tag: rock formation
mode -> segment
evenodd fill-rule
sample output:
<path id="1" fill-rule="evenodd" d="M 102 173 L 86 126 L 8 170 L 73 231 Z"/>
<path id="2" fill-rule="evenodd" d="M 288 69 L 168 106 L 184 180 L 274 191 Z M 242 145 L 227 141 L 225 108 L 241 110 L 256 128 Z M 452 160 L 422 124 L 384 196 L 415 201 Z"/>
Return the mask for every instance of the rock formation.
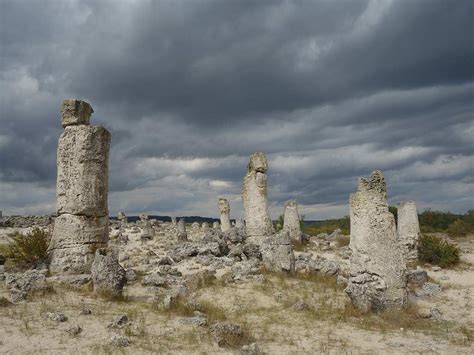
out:
<path id="1" fill-rule="evenodd" d="M 203 222 L 201 226 L 201 231 L 205 234 L 207 234 L 210 230 L 209 223 L 207 222 Z"/>
<path id="2" fill-rule="evenodd" d="M 357 192 L 350 196 L 350 212 L 351 234 L 350 246 L 352 251 L 350 262 L 350 276 L 346 291 L 355 306 L 361 309 L 379 311 L 387 309 L 402 309 L 406 304 L 407 300 L 406 277 L 406 269 L 404 257 L 397 238 L 395 222 L 393 214 L 389 212 L 386 193 L 386 186 L 383 174 L 379 171 L 375 171 L 367 178 L 360 178 Z"/>
<path id="3" fill-rule="evenodd" d="M 152 226 L 152 224 L 147 215 L 143 213 L 139 215 L 141 228 L 142 228 L 142 232 L 141 237 L 142 241 L 146 240 L 150 240 L 154 238 L 155 234 L 155 232 Z"/>
<path id="4" fill-rule="evenodd" d="M 406 259 L 408 262 L 417 260 L 418 254 L 417 250 L 418 246 L 418 240 L 420 233 L 420 229 L 416 204 L 414 201 L 408 201 L 404 203 L 399 203 L 397 206 L 398 224 L 398 238 Z"/>
<path id="5" fill-rule="evenodd" d="M 261 244 L 262 261 L 266 269 L 271 271 L 278 272 L 284 271 L 287 272 L 295 272 L 295 257 L 292 248 L 290 236 L 288 231 L 282 231 L 265 239 Z"/>
<path id="6" fill-rule="evenodd" d="M 215 229 L 220 229 L 220 223 L 216 221 L 217 222 L 213 222 L 212 228 Z"/>
<path id="7" fill-rule="evenodd" d="M 221 232 L 225 232 L 231 229 L 230 218 L 230 205 L 227 199 L 223 198 L 219 198 L 218 203 L 218 207 L 220 214 Z"/>
<path id="8" fill-rule="evenodd" d="M 57 157 L 57 212 L 58 216 L 55 221 L 52 239 L 49 246 L 50 268 L 50 273 L 77 274 L 89 272 L 96 248 L 107 246 L 108 236 L 108 160 L 110 141 L 110 133 L 104 128 L 100 126 L 89 126 L 90 115 L 93 111 L 89 104 L 83 101 L 72 99 L 63 101 L 62 110 L 62 124 L 65 129 L 59 139 Z"/>
<path id="9" fill-rule="evenodd" d="M 177 224 L 177 237 L 178 241 L 186 241 L 187 239 L 187 233 L 186 229 L 185 222 L 184 218 L 180 218 Z"/>
<path id="10" fill-rule="evenodd" d="M 302 234 L 300 226 L 300 220 L 298 212 L 297 202 L 295 200 L 291 200 L 286 202 L 285 206 L 284 215 L 284 219 L 283 230 L 288 231 L 289 235 L 292 240 L 301 241 L 302 239 Z"/>
<path id="11" fill-rule="evenodd" d="M 245 214 L 246 232 L 249 237 L 260 237 L 272 235 L 274 231 L 272 221 L 269 215 L 267 197 L 267 161 L 264 153 L 256 152 L 250 156 L 250 158 L 247 169 L 247 173 L 244 178 L 242 197 L 244 206 Z"/>
<path id="12" fill-rule="evenodd" d="M 123 287 L 126 283 L 126 272 L 119 263 L 117 253 L 111 249 L 103 248 L 99 248 L 96 252 L 94 260 L 91 269 L 91 274 L 95 293 L 104 293 L 108 295 L 112 295 L 117 296 L 121 295 Z"/>
<path id="13" fill-rule="evenodd" d="M 171 218 L 171 222 L 172 226 L 176 227 L 177 225 L 176 217 L 172 216 Z"/>
<path id="14" fill-rule="evenodd" d="M 120 228 L 125 228 L 127 226 L 128 222 L 128 220 L 124 212 L 119 212 L 117 215 L 117 220 L 118 220 L 120 224 Z"/>

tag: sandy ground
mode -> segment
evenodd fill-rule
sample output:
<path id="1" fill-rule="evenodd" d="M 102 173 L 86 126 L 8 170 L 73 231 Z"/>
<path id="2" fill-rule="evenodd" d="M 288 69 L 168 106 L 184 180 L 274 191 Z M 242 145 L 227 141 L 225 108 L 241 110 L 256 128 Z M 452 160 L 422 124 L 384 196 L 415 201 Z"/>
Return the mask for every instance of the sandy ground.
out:
<path id="1" fill-rule="evenodd" d="M 428 298 L 411 297 L 416 311 L 382 317 L 375 315 L 360 315 L 351 308 L 342 286 L 336 284 L 334 278 L 322 277 L 307 278 L 295 277 L 283 277 L 273 274 L 258 275 L 236 283 L 222 283 L 218 281 L 193 291 L 188 300 L 203 306 L 210 323 L 224 319 L 239 323 L 248 331 L 249 341 L 256 342 L 263 354 L 474 354 L 473 339 L 474 325 L 474 236 L 460 241 L 462 264 L 454 269 L 437 271 L 427 268 L 431 279 L 442 286 L 441 294 Z M 93 296 L 89 290 L 55 285 L 53 292 L 36 296 L 30 301 L 7 307 L 0 307 L 0 354 L 156 354 L 234 354 L 236 350 L 217 347 L 208 327 L 189 324 L 189 316 L 178 310 L 168 312 L 153 302 L 153 294 L 138 281 L 126 287 L 125 292 L 128 297 L 122 301 L 108 301 Z M 152 270 L 153 259 L 163 255 L 176 244 L 168 226 L 159 233 L 153 242 L 141 246 L 140 234 L 127 229 L 130 241 L 120 253 L 129 257 L 123 263 L 143 273 Z M 178 269 L 186 275 L 200 270 L 204 267 L 191 258 L 178 264 Z M 121 329 L 111 329 L 107 327 L 113 316 L 127 314 L 130 324 Z M 109 342 L 114 333 L 129 337 L 130 346 L 118 349 Z M 412 313 L 437 308 L 441 315 L 439 319 L 422 319 Z M 64 312 L 68 319 L 65 323 L 48 320 L 47 314 L 54 311 Z M 311 252 L 345 263 L 334 250 L 322 252 L 314 247 Z M 74 337 L 66 331 L 76 324 L 84 330 Z M 0 281 L 0 296 L 8 296 L 5 287 Z M 200 239 L 201 233 L 189 231 L 191 239 Z M 231 269 L 227 267 L 218 271 L 218 277 L 225 274 Z M 91 315 L 81 315 L 83 308 L 91 309 Z M 0 230 L 0 244 L 7 230 Z M 152 251 L 152 257 L 143 258 Z"/>

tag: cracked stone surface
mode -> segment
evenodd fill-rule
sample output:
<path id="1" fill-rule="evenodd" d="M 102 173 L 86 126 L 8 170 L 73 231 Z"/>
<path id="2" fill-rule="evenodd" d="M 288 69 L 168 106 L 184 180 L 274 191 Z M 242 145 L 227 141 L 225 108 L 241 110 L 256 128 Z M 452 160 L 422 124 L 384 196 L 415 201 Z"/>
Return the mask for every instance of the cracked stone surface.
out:
<path id="1" fill-rule="evenodd" d="M 375 171 L 367 178 L 360 178 L 357 192 L 351 195 L 350 203 L 351 236 L 350 245 L 352 252 L 350 260 L 350 275 L 348 285 L 345 291 L 349 296 L 356 307 L 366 310 L 371 309 L 376 311 L 388 309 L 402 309 L 407 303 L 406 272 L 405 261 L 402 250 L 398 242 L 394 217 L 388 210 L 385 179 L 381 171 Z"/>

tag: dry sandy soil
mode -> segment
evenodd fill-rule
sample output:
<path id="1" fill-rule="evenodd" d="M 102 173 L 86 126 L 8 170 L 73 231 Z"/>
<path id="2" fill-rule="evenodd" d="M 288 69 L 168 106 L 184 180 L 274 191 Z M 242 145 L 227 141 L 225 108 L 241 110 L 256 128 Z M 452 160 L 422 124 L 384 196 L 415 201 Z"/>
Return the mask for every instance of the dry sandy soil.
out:
<path id="1" fill-rule="evenodd" d="M 245 330 L 245 342 L 257 344 L 262 354 L 474 354 L 473 341 L 474 323 L 474 237 L 466 238 L 459 242 L 462 252 L 462 264 L 451 270 L 434 271 L 428 266 L 429 278 L 442 286 L 441 293 L 431 297 L 410 297 L 412 305 L 407 311 L 395 314 L 387 313 L 383 315 L 361 314 L 352 308 L 342 286 L 337 284 L 335 277 L 316 275 L 282 275 L 263 273 L 226 283 L 231 266 L 225 266 L 217 270 L 217 279 L 193 290 L 183 301 L 169 311 L 154 297 L 153 291 L 141 284 L 142 275 L 152 270 L 153 260 L 162 256 L 175 245 L 171 226 L 165 226 L 152 242 L 141 246 L 140 233 L 133 233 L 131 228 L 125 229 L 130 240 L 120 253 L 129 257 L 122 263 L 137 270 L 138 280 L 126 286 L 124 299 L 113 301 L 94 296 L 88 286 L 76 287 L 54 284 L 43 294 L 36 295 L 26 302 L 0 307 L 0 354 L 113 354 L 117 353 L 132 354 L 233 354 L 240 349 L 218 347 L 207 325 L 194 325 L 190 305 L 206 314 L 208 324 L 224 320 L 240 323 Z M 318 246 L 310 243 L 309 252 L 337 260 L 341 265 L 343 274 L 349 262 L 338 255 L 336 243 L 331 243 L 332 249 L 322 252 Z M 185 275 L 200 271 L 206 267 L 189 257 L 175 266 Z M 130 322 L 120 329 L 107 327 L 114 316 L 126 314 Z M 130 342 L 129 346 L 121 348 L 111 344 L 110 339 L 115 334 L 126 336 Z M 48 312 L 63 312 L 69 319 L 63 323 L 47 319 Z M 422 318 L 419 314 L 437 308 L 436 317 Z M 78 324 L 83 329 L 79 334 L 71 335 L 67 330 Z M 0 296 L 9 296 L 4 283 L 0 281 Z M 0 243 L 5 240 L 4 236 L 9 230 L 0 231 Z M 199 232 L 189 233 L 193 239 L 201 238 Z M 82 315 L 82 309 L 89 309 L 92 314 Z"/>

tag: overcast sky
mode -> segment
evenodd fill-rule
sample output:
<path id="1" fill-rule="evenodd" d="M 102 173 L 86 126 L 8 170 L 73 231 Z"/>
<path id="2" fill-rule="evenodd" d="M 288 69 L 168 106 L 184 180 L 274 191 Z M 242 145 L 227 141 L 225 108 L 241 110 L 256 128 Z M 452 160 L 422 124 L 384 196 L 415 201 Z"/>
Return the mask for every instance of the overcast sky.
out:
<path id="1" fill-rule="evenodd" d="M 282 212 L 284 200 L 296 198 L 308 220 L 348 215 L 348 195 L 356 189 L 357 178 L 380 168 L 385 174 L 391 204 L 413 198 L 421 210 L 426 208 L 463 212 L 474 207 L 474 5 L 473 0 L 325 1 L 154 1 L 108 0 L 70 1 L 0 0 L 0 209 L 6 214 L 46 214 L 55 212 L 56 146 L 61 131 L 59 107 L 64 98 L 79 98 L 90 102 L 95 111 L 91 123 L 105 126 L 111 133 L 109 212 L 215 216 L 217 197 L 229 197 L 232 217 L 242 216 L 241 185 L 250 153 L 264 151 L 269 159 L 269 198 L 273 218 Z"/>

